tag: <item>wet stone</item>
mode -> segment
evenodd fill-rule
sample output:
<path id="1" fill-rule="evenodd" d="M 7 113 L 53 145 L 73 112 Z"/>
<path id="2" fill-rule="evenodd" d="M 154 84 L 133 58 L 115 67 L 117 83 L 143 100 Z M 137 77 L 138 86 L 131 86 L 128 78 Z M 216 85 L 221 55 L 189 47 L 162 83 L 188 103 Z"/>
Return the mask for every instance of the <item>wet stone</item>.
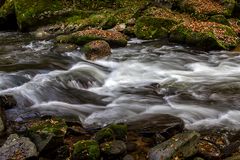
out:
<path id="1" fill-rule="evenodd" d="M 164 114 L 160 115 L 148 114 L 137 118 L 133 118 L 127 122 L 128 128 L 128 130 L 132 132 L 137 133 L 144 136 L 160 136 L 157 134 L 159 134 L 165 138 L 169 138 L 178 133 L 182 131 L 184 127 L 184 122 L 180 118 L 170 115 Z"/>
<path id="2" fill-rule="evenodd" d="M 148 156 L 149 156 L 149 160 L 159 160 L 159 159 L 163 160 L 178 159 L 182 159 L 187 158 L 197 153 L 197 149 L 196 148 L 200 135 L 199 133 L 193 131 L 191 132 L 187 132 L 178 134 L 174 136 L 168 140 L 150 149 Z"/>
<path id="3" fill-rule="evenodd" d="M 58 53 L 71 52 L 77 49 L 78 46 L 73 44 L 66 44 L 58 43 L 53 47 L 52 51 L 53 49 L 53 52 Z"/>
<path id="4" fill-rule="evenodd" d="M 107 56 L 111 54 L 111 49 L 109 45 L 106 41 L 100 40 L 95 40 L 97 41 L 93 41 L 88 43 L 84 45 L 83 50 L 85 53 L 86 58 L 89 60 L 94 60 L 102 58 Z"/>
<path id="5" fill-rule="evenodd" d="M 20 137 L 16 134 L 13 134 L 9 136 L 4 144 L 0 149 L 0 159 L 2 160 L 13 159 L 20 160 L 24 160 L 30 158 L 36 157 L 38 154 L 37 149 L 34 143 L 29 140 L 31 139 L 24 137 Z"/>
<path id="6" fill-rule="evenodd" d="M 16 106 L 17 104 L 17 103 L 15 99 L 12 95 L 4 95 L 0 96 L 0 107 L 7 109 L 9 109 Z"/>
<path id="7" fill-rule="evenodd" d="M 123 160 L 135 160 L 133 156 L 129 155 L 127 155 L 123 157 Z"/>
<path id="8" fill-rule="evenodd" d="M 221 152 L 219 148 L 214 144 L 208 141 L 202 140 L 200 140 L 198 144 L 198 150 L 199 154 L 200 154 L 204 157 L 208 159 L 219 159 L 221 154 Z"/>
<path id="9" fill-rule="evenodd" d="M 5 114 L 3 108 L 0 107 L 0 136 L 2 133 L 6 128 L 5 123 L 6 125 L 5 118 Z"/>
<path id="10" fill-rule="evenodd" d="M 110 156 L 111 157 L 118 157 L 126 152 L 127 150 L 126 144 L 122 141 L 118 140 L 115 141 L 107 142 L 100 145 L 101 152 L 108 157 Z"/>

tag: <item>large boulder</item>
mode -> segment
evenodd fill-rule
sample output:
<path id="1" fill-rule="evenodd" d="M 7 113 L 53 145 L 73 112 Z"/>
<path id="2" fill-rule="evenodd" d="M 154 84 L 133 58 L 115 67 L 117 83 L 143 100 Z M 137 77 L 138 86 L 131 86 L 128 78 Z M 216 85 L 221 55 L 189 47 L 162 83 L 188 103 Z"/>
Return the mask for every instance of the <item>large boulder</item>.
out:
<path id="1" fill-rule="evenodd" d="M 1 160 L 14 159 L 19 160 L 23 160 L 35 157 L 38 155 L 37 149 L 34 143 L 29 140 L 31 139 L 24 137 L 20 137 L 16 134 L 13 134 L 9 136 L 4 144 L 0 149 L 0 158 Z"/>
<path id="2" fill-rule="evenodd" d="M 107 56 L 111 54 L 111 49 L 109 45 L 106 41 L 100 40 L 95 40 L 97 41 L 93 41 L 88 43 L 84 45 L 83 50 L 85 53 L 86 58 L 90 60 L 94 60 L 102 58 Z"/>
<path id="3" fill-rule="evenodd" d="M 131 118 L 127 123 L 129 132 L 138 133 L 136 134 L 141 135 L 149 137 L 153 136 L 157 136 L 161 135 L 167 138 L 168 138 L 182 131 L 184 127 L 184 121 L 179 118 L 171 115 L 163 114 L 156 114 L 158 115 L 152 114 L 149 114 L 145 115 L 140 116 L 142 117 Z"/>
<path id="4" fill-rule="evenodd" d="M 235 4 L 236 6 L 236 1 L 234 0 L 217 0 L 219 1 L 213 0 L 200 0 L 202 1 L 196 0 L 183 0 L 180 4 L 179 8 L 183 11 L 188 12 L 197 16 L 202 17 L 202 15 L 210 16 L 212 15 L 221 14 L 227 16 L 231 16 L 234 10 Z"/>
<path id="5" fill-rule="evenodd" d="M 165 160 L 180 159 L 184 159 L 189 157 L 197 153 L 197 149 L 196 148 L 200 135 L 199 133 L 195 132 L 184 132 L 186 133 L 181 133 L 174 136 L 168 140 L 150 149 L 149 154 L 149 160 Z"/>
<path id="6" fill-rule="evenodd" d="M 28 0 L 14 0 L 14 2 L 16 17 L 19 29 L 23 31 L 36 29 L 37 28 L 43 25 L 58 22 L 56 21 L 62 20 L 67 17 L 72 13 L 71 9 L 67 9 L 68 5 L 64 4 L 64 1 L 56 0 L 47 0 L 49 1 L 43 0 L 30 1 Z"/>
<path id="7" fill-rule="evenodd" d="M 194 46 L 204 49 L 208 50 L 215 49 L 229 49 L 234 48 L 238 45 L 239 41 L 239 39 L 236 33 L 231 27 L 221 24 L 215 22 L 211 22 L 201 21 L 189 20 L 191 21 L 186 22 L 174 27 L 171 31 L 170 38 L 171 41 L 179 43 L 183 43 Z"/>
<path id="8" fill-rule="evenodd" d="M 168 37 L 169 31 L 169 30 L 177 24 L 181 22 L 182 18 L 180 14 L 176 12 L 174 12 L 166 8 L 160 8 L 152 7 L 148 9 L 147 9 L 142 17 L 141 17 L 137 19 L 134 31 L 136 36 L 139 38 L 144 39 L 166 38 Z"/>
<path id="9" fill-rule="evenodd" d="M 74 34 L 59 36 L 57 37 L 57 41 L 64 43 L 72 43 L 80 45 L 82 45 L 95 40 L 103 40 L 107 42 L 113 47 L 123 47 L 127 45 L 127 40 L 126 36 L 119 32 L 103 30 L 93 29 L 87 29 L 89 30 L 85 30 L 73 33 Z"/>

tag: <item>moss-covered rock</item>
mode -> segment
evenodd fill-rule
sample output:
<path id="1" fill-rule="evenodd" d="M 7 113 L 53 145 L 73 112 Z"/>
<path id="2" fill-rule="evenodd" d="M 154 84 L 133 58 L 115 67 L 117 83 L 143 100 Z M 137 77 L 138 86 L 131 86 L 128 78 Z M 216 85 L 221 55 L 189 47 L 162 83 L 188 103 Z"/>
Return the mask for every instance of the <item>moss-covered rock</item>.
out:
<path id="1" fill-rule="evenodd" d="M 230 25 L 230 24 L 224 15 L 214 15 L 210 17 L 209 21 L 218 23 L 226 25 Z"/>
<path id="2" fill-rule="evenodd" d="M 15 0 L 14 2 L 16 17 L 19 29 L 24 31 L 26 30 L 30 30 L 35 29 L 41 26 L 42 25 L 54 23 L 60 20 L 62 20 L 70 14 L 72 13 L 70 9 L 65 9 L 69 6 L 65 6 L 62 2 L 64 1 L 56 0 L 47 0 L 49 1 L 43 0 L 30 1 L 26 0 Z"/>
<path id="3" fill-rule="evenodd" d="M 81 31 L 65 36 L 61 36 L 57 37 L 57 41 L 67 43 L 72 43 L 80 45 L 82 45 L 95 40 L 103 40 L 109 43 L 111 47 L 123 47 L 127 45 L 127 40 L 126 36 L 119 32 L 102 30 L 94 29 L 90 29 L 88 30 Z"/>
<path id="4" fill-rule="evenodd" d="M 231 16 L 234 9 L 235 4 L 236 4 L 235 0 L 223 0 L 219 1 L 211 0 L 200 0 L 202 1 L 196 0 L 183 0 L 180 4 L 179 8 L 183 11 L 186 12 L 193 14 L 198 17 L 202 17 L 199 15 L 206 15 L 210 16 L 212 15 L 221 14 L 227 16 Z"/>
<path id="5" fill-rule="evenodd" d="M 90 60 L 94 60 L 105 57 L 111 54 L 111 49 L 109 45 L 106 41 L 100 40 L 95 40 L 97 41 L 93 41 L 88 43 L 84 45 L 83 49 L 82 49 L 85 53 L 86 58 Z"/>
<path id="6" fill-rule="evenodd" d="M 172 12 L 171 10 L 164 8 L 160 8 L 152 7 L 145 11 L 144 15 L 138 19 L 137 19 L 135 27 L 135 34 L 138 38 L 145 39 L 165 38 L 168 37 L 169 31 L 171 28 L 182 21 L 182 17 L 176 12 Z"/>
<path id="7" fill-rule="evenodd" d="M 17 25 L 15 15 L 14 4 L 14 0 L 6 0 L 4 4 L 1 6 L 0 11 L 0 30 L 5 29 L 16 29 L 17 27 Z"/>
<path id="8" fill-rule="evenodd" d="M 115 139 L 121 140 L 125 140 L 127 135 L 127 129 L 128 131 L 127 126 L 128 125 L 122 124 L 112 124 L 108 127 L 114 132 L 114 135 Z"/>
<path id="9" fill-rule="evenodd" d="M 239 39 L 236 33 L 231 27 L 213 22 L 195 21 L 192 21 L 178 25 L 171 30 L 170 40 L 174 42 L 187 44 L 201 48 L 208 50 L 213 49 L 230 49 L 236 47 L 239 41 Z"/>
<path id="10" fill-rule="evenodd" d="M 97 142 L 93 140 L 81 140 L 74 144 L 74 148 L 73 152 L 72 157 L 73 160 L 98 160 L 100 157 L 100 151 L 99 146 Z"/>
<path id="11" fill-rule="evenodd" d="M 56 149 L 61 145 L 63 144 L 63 140 L 67 130 L 67 126 L 64 120 L 58 119 L 49 119 L 43 120 L 35 119 L 37 120 L 32 120 L 27 123 L 27 129 L 29 137 L 31 137 L 37 146 L 38 149 L 40 153 L 45 153 Z"/>
<path id="12" fill-rule="evenodd" d="M 96 141 L 100 143 L 113 140 L 114 138 L 114 131 L 113 133 L 112 129 L 108 128 L 104 128 L 102 129 L 96 133 L 95 138 Z"/>
<path id="13" fill-rule="evenodd" d="M 121 124 L 113 124 L 109 126 L 105 128 L 104 128 L 97 132 L 95 136 L 95 140 L 99 142 L 100 143 L 113 140 L 115 139 L 116 140 L 125 140 L 127 135 L 127 125 Z"/>

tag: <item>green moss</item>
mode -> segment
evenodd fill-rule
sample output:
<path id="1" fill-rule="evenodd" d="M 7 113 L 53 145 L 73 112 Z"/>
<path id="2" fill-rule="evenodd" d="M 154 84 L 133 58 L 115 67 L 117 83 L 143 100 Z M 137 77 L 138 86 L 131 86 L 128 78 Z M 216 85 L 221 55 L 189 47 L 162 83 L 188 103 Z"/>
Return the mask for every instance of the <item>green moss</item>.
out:
<path id="1" fill-rule="evenodd" d="M 168 32 L 173 26 L 177 24 L 177 23 L 175 20 L 162 18 L 144 17 L 142 17 L 138 19 L 135 26 L 135 33 L 138 38 L 145 39 L 165 38 L 168 37 Z"/>
<path id="2" fill-rule="evenodd" d="M 213 15 L 215 16 L 211 16 L 209 20 L 210 21 L 222 24 L 226 25 L 230 25 L 228 21 L 224 15 Z"/>
<path id="3" fill-rule="evenodd" d="M 208 50 L 211 49 L 230 49 L 238 45 L 239 40 L 235 32 L 229 27 L 225 25 L 216 25 L 209 27 L 207 31 L 194 31 L 190 29 L 192 28 L 188 28 L 181 24 L 176 27 L 173 28 L 170 32 L 171 32 L 170 37 L 170 41 L 176 42 L 179 43 L 183 43 L 198 47 L 204 49 Z"/>
<path id="4" fill-rule="evenodd" d="M 18 24 L 20 29 L 22 30 L 26 30 L 40 26 L 44 24 L 47 24 L 56 22 L 57 20 L 65 18 L 64 15 L 59 16 L 59 15 L 50 14 L 53 13 L 55 11 L 63 10 L 65 8 L 64 7 L 61 0 L 36 0 L 32 1 L 26 0 L 15 0 L 14 2 L 16 15 Z"/>
<path id="5" fill-rule="evenodd" d="M 28 131 L 33 133 L 37 133 L 42 134 L 40 133 L 49 134 L 53 134 L 59 136 L 65 135 L 67 129 L 67 125 L 66 124 L 63 120 L 57 119 L 49 119 L 45 120 L 40 120 L 34 121 L 30 123 L 30 126 L 28 126 Z"/>
<path id="6" fill-rule="evenodd" d="M 112 129 L 108 128 L 104 128 L 102 129 L 96 133 L 95 138 L 96 141 L 100 143 L 112 140 L 114 139 L 114 133 Z"/>
<path id="7" fill-rule="evenodd" d="M 6 0 L 4 4 L 0 9 L 0 18 L 2 18 L 6 17 L 11 14 L 14 14 L 14 1 L 12 0 Z"/>
<path id="8" fill-rule="evenodd" d="M 123 125 L 119 124 L 113 124 L 109 126 L 110 130 L 111 128 L 114 133 L 115 140 L 116 139 L 121 140 L 125 140 L 127 135 L 127 125 L 121 124 Z"/>
<path id="9" fill-rule="evenodd" d="M 98 160 L 100 157 L 100 151 L 99 146 L 97 142 L 93 140 L 81 140 L 74 144 L 73 156 L 73 160 Z"/>
<path id="10" fill-rule="evenodd" d="M 234 9 L 237 4 L 236 0 L 222 0 L 223 4 L 225 8 L 224 13 L 224 15 L 228 16 L 232 16 Z"/>
<path id="11" fill-rule="evenodd" d="M 0 9 L 0 29 L 16 29 L 17 27 L 16 19 L 15 16 L 14 5 L 13 0 L 6 0 L 2 7 Z"/>

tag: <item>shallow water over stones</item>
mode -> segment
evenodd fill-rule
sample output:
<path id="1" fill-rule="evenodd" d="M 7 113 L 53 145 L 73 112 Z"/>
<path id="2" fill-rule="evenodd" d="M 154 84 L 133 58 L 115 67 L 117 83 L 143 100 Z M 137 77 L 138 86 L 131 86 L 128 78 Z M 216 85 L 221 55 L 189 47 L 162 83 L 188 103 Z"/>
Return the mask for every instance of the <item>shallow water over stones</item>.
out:
<path id="1" fill-rule="evenodd" d="M 169 114 L 181 118 L 188 129 L 205 129 L 215 127 L 224 127 L 232 129 L 240 129 L 240 108 L 239 104 L 240 86 L 240 57 L 238 52 L 215 51 L 207 52 L 159 41 L 141 41 L 137 39 L 131 39 L 126 48 L 113 49 L 112 53 L 109 57 L 93 62 L 86 60 L 80 48 L 74 48 L 68 51 L 60 47 L 56 48 L 54 40 L 36 40 L 32 39 L 31 35 L 15 33 L 0 33 L 0 95 L 13 95 L 17 101 L 17 106 L 6 111 L 8 119 L 19 121 L 29 118 L 41 115 L 57 115 L 80 119 L 85 126 L 98 125 L 102 126 L 114 122 L 122 122 L 128 119 L 139 117 L 143 118 L 147 115 L 152 113 L 157 114 Z"/>

